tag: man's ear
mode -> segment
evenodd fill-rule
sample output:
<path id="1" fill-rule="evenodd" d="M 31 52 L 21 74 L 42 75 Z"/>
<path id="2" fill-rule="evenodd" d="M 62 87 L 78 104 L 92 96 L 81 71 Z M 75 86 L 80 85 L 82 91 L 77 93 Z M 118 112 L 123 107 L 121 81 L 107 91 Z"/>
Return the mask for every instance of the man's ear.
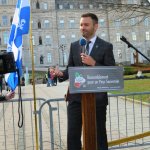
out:
<path id="1" fill-rule="evenodd" d="M 97 23 L 94 25 L 95 33 L 96 31 L 97 30 L 99 26 L 98 27 L 98 23 Z"/>

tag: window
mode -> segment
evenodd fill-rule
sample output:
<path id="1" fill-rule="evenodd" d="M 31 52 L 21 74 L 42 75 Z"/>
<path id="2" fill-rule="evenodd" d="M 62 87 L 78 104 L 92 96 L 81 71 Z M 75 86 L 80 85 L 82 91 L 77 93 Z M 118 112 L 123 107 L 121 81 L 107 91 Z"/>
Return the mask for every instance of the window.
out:
<path id="1" fill-rule="evenodd" d="M 116 33 L 116 41 L 119 42 L 120 42 L 120 36 L 121 38 L 120 33 Z"/>
<path id="2" fill-rule="evenodd" d="M 73 42 L 77 39 L 76 38 L 75 34 L 72 34 L 71 37 L 71 42 Z"/>
<path id="3" fill-rule="evenodd" d="M 70 5 L 70 9 L 73 9 L 73 5 L 71 3 Z"/>
<path id="4" fill-rule="evenodd" d="M 49 28 L 50 27 L 50 23 L 49 20 L 45 20 L 44 22 L 44 26 L 45 28 Z"/>
<path id="5" fill-rule="evenodd" d="M 47 45 L 51 45 L 52 44 L 52 40 L 50 36 L 48 34 L 45 39 L 45 44 Z"/>
<path id="6" fill-rule="evenodd" d="M 33 30 L 35 28 L 35 24 L 33 20 L 31 21 L 32 25 Z"/>
<path id="7" fill-rule="evenodd" d="M 80 9 L 83 9 L 83 4 L 80 4 L 79 8 L 80 6 Z"/>
<path id="8" fill-rule="evenodd" d="M 6 4 L 6 0 L 2 0 L 2 4 Z"/>
<path id="9" fill-rule="evenodd" d="M 137 40 L 136 35 L 136 33 L 134 32 L 132 32 L 132 40 L 135 41 Z"/>
<path id="10" fill-rule="evenodd" d="M 34 55 L 34 62 L 36 65 L 36 55 Z"/>
<path id="11" fill-rule="evenodd" d="M 40 57 L 40 64 L 44 64 L 44 56 L 42 54 Z"/>
<path id="12" fill-rule="evenodd" d="M 119 20 L 115 20 L 115 22 L 114 22 L 116 27 L 120 27 L 121 25 L 121 21 Z"/>
<path id="13" fill-rule="evenodd" d="M 43 37 L 39 36 L 39 45 L 42 45 L 42 38 Z"/>
<path id="14" fill-rule="evenodd" d="M 118 50 L 118 58 L 121 59 L 122 57 L 122 52 L 119 48 Z"/>
<path id="15" fill-rule="evenodd" d="M 144 24 L 145 26 L 149 26 L 149 18 L 145 18 L 144 20 Z"/>
<path id="16" fill-rule="evenodd" d="M 91 4 L 89 4 L 89 8 L 92 9 L 93 9 L 93 5 Z"/>
<path id="17" fill-rule="evenodd" d="M 10 26 L 12 24 L 13 18 L 11 15 L 10 22 Z"/>
<path id="18" fill-rule="evenodd" d="M 7 16 L 2 16 L 2 22 L 3 26 L 7 26 L 8 24 L 8 20 Z"/>
<path id="19" fill-rule="evenodd" d="M 101 4 L 99 4 L 99 8 L 102 9 L 103 9 L 103 5 Z"/>
<path id="20" fill-rule="evenodd" d="M 67 64 L 68 61 L 66 52 L 64 52 L 64 57 L 63 55 L 64 59 L 64 63 Z"/>
<path id="21" fill-rule="evenodd" d="M 133 0 L 128 0 L 127 3 L 128 4 L 133 4 Z"/>
<path id="22" fill-rule="evenodd" d="M 38 25 L 38 29 L 41 29 L 41 22 L 39 20 Z"/>
<path id="23" fill-rule="evenodd" d="M 63 5 L 59 5 L 59 9 L 63 9 Z"/>
<path id="24" fill-rule="evenodd" d="M 7 31 L 3 33 L 4 44 L 7 44 L 9 39 L 9 31 L 8 33 Z"/>
<path id="25" fill-rule="evenodd" d="M 150 40 L 150 32 L 146 32 L 146 40 Z"/>
<path id="26" fill-rule="evenodd" d="M 133 2 L 134 4 L 138 4 L 138 0 L 134 0 Z"/>
<path id="27" fill-rule="evenodd" d="M 70 28 L 74 28 L 75 26 L 75 21 L 74 20 L 70 20 L 69 25 Z"/>
<path id="28" fill-rule="evenodd" d="M 32 37 L 32 42 L 34 46 L 35 44 L 35 39 L 33 35 Z"/>
<path id="29" fill-rule="evenodd" d="M 104 19 L 99 19 L 99 21 L 100 27 L 101 27 L 105 26 L 105 22 Z"/>
<path id="30" fill-rule="evenodd" d="M 46 10 L 48 9 L 48 7 L 47 3 L 43 3 L 43 9 Z"/>
<path id="31" fill-rule="evenodd" d="M 137 24 L 136 23 L 136 19 L 135 18 L 131 18 L 130 20 L 130 24 L 133 25 Z"/>
<path id="32" fill-rule="evenodd" d="M 36 9 L 40 9 L 40 5 L 38 1 L 37 1 L 36 5 Z"/>
<path id="33" fill-rule="evenodd" d="M 103 31 L 100 36 L 101 36 L 102 39 L 105 39 L 106 37 L 106 35 Z"/>
<path id="34" fill-rule="evenodd" d="M 48 53 L 47 56 L 47 62 L 50 63 L 52 62 L 52 58 L 51 53 Z"/>
<path id="35" fill-rule="evenodd" d="M 64 20 L 60 20 L 59 25 L 60 28 L 64 28 Z"/>
<path id="36" fill-rule="evenodd" d="M 66 42 L 65 35 L 61 35 L 60 42 L 62 44 L 66 44 Z"/>

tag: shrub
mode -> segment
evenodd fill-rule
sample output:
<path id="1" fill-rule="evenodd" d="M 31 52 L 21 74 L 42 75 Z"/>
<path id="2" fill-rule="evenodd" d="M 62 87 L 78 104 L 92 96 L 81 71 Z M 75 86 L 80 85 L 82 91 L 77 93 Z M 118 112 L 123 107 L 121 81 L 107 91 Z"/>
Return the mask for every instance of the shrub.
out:
<path id="1" fill-rule="evenodd" d="M 150 73 L 150 66 L 146 65 L 141 65 L 139 66 L 124 66 L 124 75 L 128 75 L 137 74 L 137 73 L 140 69 L 143 73 Z"/>
<path id="2" fill-rule="evenodd" d="M 124 66 L 124 75 L 131 75 L 137 73 L 137 69 L 135 67 L 129 66 Z"/>

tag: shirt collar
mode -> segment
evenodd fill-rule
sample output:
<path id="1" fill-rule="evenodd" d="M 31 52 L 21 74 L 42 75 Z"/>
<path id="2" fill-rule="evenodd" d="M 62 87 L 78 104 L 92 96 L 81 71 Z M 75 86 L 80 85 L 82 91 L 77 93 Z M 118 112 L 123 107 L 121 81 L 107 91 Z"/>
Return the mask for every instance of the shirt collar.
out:
<path id="1" fill-rule="evenodd" d="M 90 39 L 91 43 L 94 44 L 96 40 L 97 36 L 95 35 L 94 37 Z"/>

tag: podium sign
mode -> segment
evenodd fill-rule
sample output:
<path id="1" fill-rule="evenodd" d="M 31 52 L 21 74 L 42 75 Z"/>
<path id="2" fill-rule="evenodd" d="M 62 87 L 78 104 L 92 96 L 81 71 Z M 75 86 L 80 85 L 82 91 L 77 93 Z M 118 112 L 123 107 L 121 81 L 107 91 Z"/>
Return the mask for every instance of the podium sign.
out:
<path id="1" fill-rule="evenodd" d="M 119 90 L 123 89 L 124 85 L 123 78 L 123 67 L 117 66 L 102 66 L 88 67 L 84 66 L 82 67 L 69 67 L 69 76 L 70 84 L 69 89 L 70 93 L 92 93 L 110 91 L 115 90 Z"/>

